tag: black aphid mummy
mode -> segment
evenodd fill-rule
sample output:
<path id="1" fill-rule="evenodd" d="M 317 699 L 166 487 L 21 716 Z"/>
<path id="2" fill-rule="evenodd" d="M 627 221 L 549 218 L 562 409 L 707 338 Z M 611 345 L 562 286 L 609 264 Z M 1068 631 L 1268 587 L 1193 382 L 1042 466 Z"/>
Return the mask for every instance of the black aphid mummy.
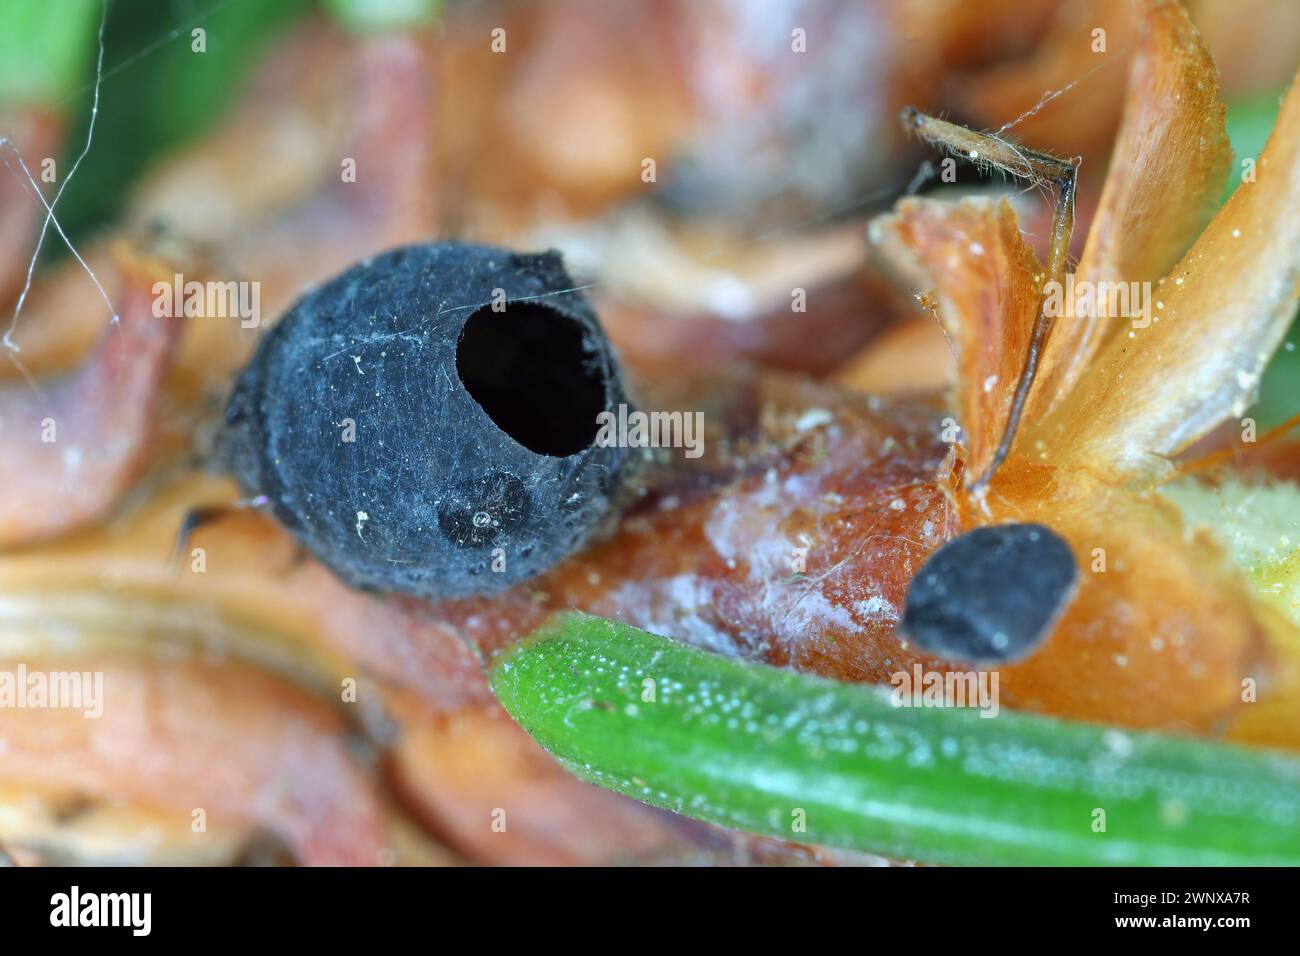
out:
<path id="1" fill-rule="evenodd" d="M 925 561 L 910 585 L 899 630 L 921 650 L 960 661 L 1007 662 L 1026 657 L 1044 640 L 1072 597 L 1078 577 L 1077 565 L 1067 544 L 1049 528 L 1038 524 L 1008 524 L 974 529 L 944 544 Z"/>
<path id="2" fill-rule="evenodd" d="M 446 242 L 399 248 L 353 267 L 299 299 L 264 339 L 237 382 L 226 412 L 218 454 L 248 493 L 267 497 L 271 511 L 312 553 L 353 586 L 408 593 L 432 600 L 496 591 L 542 572 L 583 545 L 607 516 L 629 450 L 594 445 L 598 414 L 627 401 L 615 356 L 594 313 L 568 276 L 557 253 L 526 255 L 486 246 Z"/>

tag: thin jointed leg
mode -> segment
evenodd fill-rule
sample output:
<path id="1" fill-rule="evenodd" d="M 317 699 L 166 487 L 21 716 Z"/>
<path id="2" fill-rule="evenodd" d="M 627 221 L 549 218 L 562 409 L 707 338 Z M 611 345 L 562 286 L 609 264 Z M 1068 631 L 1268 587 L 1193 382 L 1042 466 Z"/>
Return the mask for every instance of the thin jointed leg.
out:
<path id="1" fill-rule="evenodd" d="M 1052 325 L 1052 318 L 1044 312 L 1048 288 L 1059 288 L 1064 279 L 1074 222 L 1074 197 L 1079 159 L 1065 160 L 1022 148 L 991 134 L 977 132 L 921 113 L 913 107 L 906 107 L 901 114 L 903 125 L 927 142 L 973 162 L 998 169 L 1035 185 L 1053 188 L 1056 196 L 1045 284 L 1024 367 L 1019 378 L 1003 433 L 988 467 L 969 487 L 974 494 L 982 492 L 1011 449 Z"/>

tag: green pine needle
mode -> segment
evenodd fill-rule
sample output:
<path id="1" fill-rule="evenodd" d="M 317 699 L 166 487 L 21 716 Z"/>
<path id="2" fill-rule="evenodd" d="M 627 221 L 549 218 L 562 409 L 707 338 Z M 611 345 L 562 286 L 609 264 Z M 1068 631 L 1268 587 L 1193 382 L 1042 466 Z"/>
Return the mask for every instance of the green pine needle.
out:
<path id="1" fill-rule="evenodd" d="M 581 778 L 647 803 L 714 823 L 772 836 L 933 862 L 989 864 L 1297 865 L 1300 861 L 1300 760 L 1283 754 L 1148 733 L 1131 732 L 1002 711 L 991 720 L 965 708 L 896 707 L 887 688 L 842 684 L 713 655 L 625 625 L 577 613 L 558 616 L 492 664 L 492 685 L 505 708 L 530 734 Z"/>

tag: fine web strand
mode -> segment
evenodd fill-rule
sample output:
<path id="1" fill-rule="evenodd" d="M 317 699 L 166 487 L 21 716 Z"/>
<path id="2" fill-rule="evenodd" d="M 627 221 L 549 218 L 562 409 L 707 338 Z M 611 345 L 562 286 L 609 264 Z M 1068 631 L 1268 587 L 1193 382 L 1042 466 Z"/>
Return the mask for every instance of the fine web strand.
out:
<path id="1" fill-rule="evenodd" d="M 108 14 L 108 1 L 102 0 L 101 20 L 98 32 L 98 50 L 96 64 L 96 77 L 86 140 L 83 148 L 59 186 L 52 202 L 47 202 L 16 146 L 7 140 L 3 143 L 15 156 L 35 196 L 45 210 L 45 216 L 26 273 L 24 286 L 18 298 L 10 324 L 3 337 L 3 346 L 13 354 L 21 350 L 12 337 L 17 328 L 21 313 L 32 286 L 35 268 L 51 224 L 92 281 L 108 309 L 112 324 L 118 324 L 119 316 L 102 284 L 70 240 L 56 218 L 55 209 L 64 191 L 73 178 L 92 145 L 102 86 L 105 45 L 104 38 Z M 6 166 L 12 170 L 7 161 Z"/>

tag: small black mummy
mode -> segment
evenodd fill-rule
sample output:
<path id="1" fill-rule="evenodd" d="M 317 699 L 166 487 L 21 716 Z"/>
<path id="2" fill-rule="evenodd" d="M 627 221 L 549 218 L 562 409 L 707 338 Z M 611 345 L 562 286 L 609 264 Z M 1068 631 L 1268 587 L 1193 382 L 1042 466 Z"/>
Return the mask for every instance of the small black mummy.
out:
<path id="1" fill-rule="evenodd" d="M 218 457 L 248 494 L 263 497 L 272 513 L 312 553 L 353 587 L 405 593 L 431 600 L 497 592 L 545 571 L 586 543 L 608 518 L 630 456 L 628 449 L 595 445 L 598 415 L 628 402 L 615 354 L 594 312 L 566 273 L 558 253 L 522 254 L 483 245 L 441 242 L 403 247 L 358 264 L 301 297 L 263 339 L 232 391 L 218 443 Z"/>
<path id="2" fill-rule="evenodd" d="M 955 660 L 994 663 L 1012 662 L 1029 656 L 1045 640 L 1075 593 L 1079 571 L 1068 544 L 1047 526 L 1029 523 L 1015 523 L 977 528 L 953 538 L 928 557 L 911 582 L 898 630 L 921 650 Z"/>

